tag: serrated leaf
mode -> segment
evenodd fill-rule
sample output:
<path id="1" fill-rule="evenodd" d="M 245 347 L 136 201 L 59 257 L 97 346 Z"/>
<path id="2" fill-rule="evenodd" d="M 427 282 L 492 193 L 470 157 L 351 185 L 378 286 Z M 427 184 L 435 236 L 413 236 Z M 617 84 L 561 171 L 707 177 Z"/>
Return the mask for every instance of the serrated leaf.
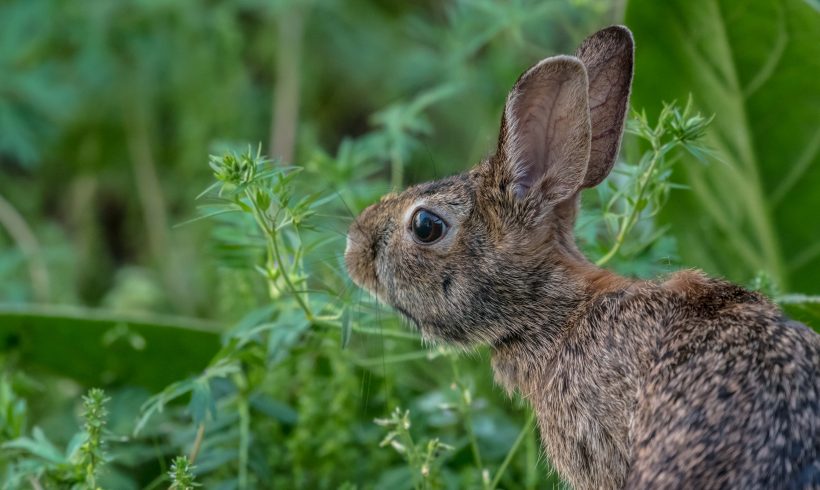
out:
<path id="1" fill-rule="evenodd" d="M 209 414 L 213 417 L 216 413 L 216 403 L 211 392 L 209 381 L 201 379 L 194 382 L 191 394 L 191 399 L 188 406 L 189 411 L 195 424 L 198 425 L 203 422 Z"/>

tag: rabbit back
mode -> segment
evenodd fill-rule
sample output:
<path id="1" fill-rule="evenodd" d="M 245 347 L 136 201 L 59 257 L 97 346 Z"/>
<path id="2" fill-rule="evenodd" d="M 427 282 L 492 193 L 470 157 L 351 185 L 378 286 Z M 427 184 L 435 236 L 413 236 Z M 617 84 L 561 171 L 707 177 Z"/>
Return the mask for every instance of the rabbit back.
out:
<path id="1" fill-rule="evenodd" d="M 632 428 L 633 454 L 627 488 L 820 488 L 820 415 L 818 379 L 820 372 L 820 338 L 804 325 L 786 318 L 772 305 L 765 303 L 740 303 L 719 309 L 714 315 L 700 315 L 679 321 L 664 331 L 659 342 L 660 348 L 639 392 Z M 710 305 L 701 301 L 694 308 L 708 310 Z"/>
<path id="2" fill-rule="evenodd" d="M 694 271 L 681 271 L 663 282 L 645 281 L 613 283 L 607 291 L 593 291 L 566 320 L 564 332 L 555 339 L 548 329 L 532 328 L 513 341 L 494 347 L 493 366 L 496 380 L 509 391 L 518 390 L 535 408 L 544 447 L 554 468 L 575 488 L 784 488 L 816 488 L 820 485 L 818 380 L 820 376 L 820 337 L 802 324 L 790 320 L 762 295 Z"/>

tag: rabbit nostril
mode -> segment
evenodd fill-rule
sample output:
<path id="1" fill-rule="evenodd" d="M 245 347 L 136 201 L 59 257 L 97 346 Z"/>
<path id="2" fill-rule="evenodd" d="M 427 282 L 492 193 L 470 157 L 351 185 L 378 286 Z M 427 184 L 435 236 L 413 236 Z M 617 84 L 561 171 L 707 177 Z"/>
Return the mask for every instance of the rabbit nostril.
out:
<path id="1" fill-rule="evenodd" d="M 346 242 L 345 255 L 346 255 L 350 254 L 352 249 L 353 243 L 350 233 L 348 233 L 346 237 Z"/>
<path id="2" fill-rule="evenodd" d="M 348 231 L 346 238 L 345 256 L 349 257 L 356 256 L 360 256 L 365 253 L 374 248 L 373 241 L 360 226 L 358 223 L 354 223 Z"/>

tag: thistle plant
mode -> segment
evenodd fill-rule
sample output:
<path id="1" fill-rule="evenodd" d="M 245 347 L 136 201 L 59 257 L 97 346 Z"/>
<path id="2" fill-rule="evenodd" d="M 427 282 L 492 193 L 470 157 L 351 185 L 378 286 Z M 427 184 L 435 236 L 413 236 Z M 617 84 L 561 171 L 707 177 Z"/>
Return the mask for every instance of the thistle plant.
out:
<path id="1" fill-rule="evenodd" d="M 202 486 L 195 481 L 194 471 L 195 467 L 189 460 L 187 456 L 182 455 L 177 457 L 173 460 L 172 464 L 168 473 L 172 483 L 169 490 L 192 490 L 197 487 Z"/>
<path id="2" fill-rule="evenodd" d="M 666 228 L 658 228 L 653 219 L 667 202 L 671 189 L 684 187 L 672 182 L 673 166 L 679 159 L 681 149 L 703 163 L 711 153 L 702 140 L 712 119 L 694 111 L 691 97 L 682 109 L 675 103 L 665 104 L 655 123 L 651 124 L 645 112 L 634 112 L 626 126 L 627 133 L 636 136 L 639 144 L 649 145 L 636 163 L 623 162 L 615 168 L 605 184 L 597 187 L 598 207 L 591 213 L 586 214 L 587 219 L 579 221 L 579 228 L 589 226 L 589 218 L 602 225 L 593 229 L 595 236 L 582 229 L 578 234 L 589 242 L 601 245 L 611 243 L 607 247 L 596 252 L 601 255 L 595 262 L 600 266 L 607 264 L 620 254 L 622 259 L 629 260 L 656 244 L 664 235 Z"/>
<path id="3" fill-rule="evenodd" d="M 295 179 L 303 169 L 278 165 L 264 157 L 259 148 L 255 153 L 250 148 L 242 153 L 229 152 L 219 156 L 210 156 L 210 165 L 217 181 L 199 196 L 215 202 L 203 208 L 203 217 L 211 217 L 227 213 L 240 213 L 251 217 L 257 232 L 263 241 L 264 259 L 261 264 L 255 264 L 255 268 L 266 280 L 270 299 L 275 300 L 284 296 L 293 298 L 308 322 L 322 322 L 333 321 L 341 327 L 342 312 L 338 311 L 330 317 L 320 317 L 320 312 L 312 308 L 307 290 L 307 277 L 304 260 L 308 247 L 303 236 L 306 231 L 315 231 L 312 220 L 320 206 L 327 202 L 329 198 L 320 199 L 321 193 L 307 193 L 297 196 Z"/>
<path id="4" fill-rule="evenodd" d="M 84 428 L 87 440 L 80 446 L 80 456 L 78 466 L 84 470 L 86 487 L 92 490 L 98 490 L 97 479 L 100 469 L 107 460 L 104 452 L 103 433 L 107 420 L 108 412 L 105 404 L 110 400 L 101 389 L 93 388 L 83 398 L 83 408 Z"/>
<path id="5" fill-rule="evenodd" d="M 101 470 L 107 461 L 104 438 L 108 414 L 106 405 L 109 399 L 102 389 L 93 388 L 82 398 L 83 406 L 82 415 L 84 428 L 72 437 L 65 450 L 59 449 L 44 433 L 38 426 L 33 428 L 31 437 L 22 436 L 2 444 L 2 461 L 10 463 L 6 468 L 4 488 L 20 488 L 25 480 L 33 488 L 68 488 L 82 490 L 100 490 L 99 477 Z"/>
<path id="6" fill-rule="evenodd" d="M 227 152 L 219 156 L 211 156 L 210 163 L 216 182 L 199 196 L 203 203 L 199 219 L 208 218 L 215 221 L 214 236 L 221 250 L 228 251 L 240 270 L 265 286 L 265 297 L 257 299 L 264 305 L 249 312 L 223 335 L 224 347 L 199 375 L 172 384 L 144 404 L 134 432 L 135 437 L 166 407 L 184 397 L 190 397 L 187 410 L 197 431 L 190 445 L 195 448 L 187 461 L 190 466 L 197 449 L 202 447 L 204 457 L 215 448 L 208 443 L 209 439 L 221 441 L 219 449 L 234 453 L 238 488 L 253 487 L 253 476 L 249 466 L 254 415 L 251 405 L 268 396 L 265 391 L 272 383 L 270 378 L 277 376 L 276 367 L 287 360 L 302 338 L 314 331 L 340 330 L 343 345 L 349 340 L 352 330 L 389 337 L 390 331 L 379 328 L 358 327 L 350 312 L 350 305 L 340 291 L 344 276 L 337 266 L 318 275 L 315 257 L 328 241 L 328 234 L 319 232 L 320 210 L 337 197 L 328 191 L 311 192 L 307 179 L 297 179 L 303 172 L 302 168 L 281 166 L 249 148 L 243 152 Z M 213 427 L 217 421 L 217 413 L 237 418 L 238 431 L 228 436 Z M 414 335 L 402 331 L 397 337 L 416 339 Z M 178 470 L 182 472 L 185 463 L 179 460 Z"/>

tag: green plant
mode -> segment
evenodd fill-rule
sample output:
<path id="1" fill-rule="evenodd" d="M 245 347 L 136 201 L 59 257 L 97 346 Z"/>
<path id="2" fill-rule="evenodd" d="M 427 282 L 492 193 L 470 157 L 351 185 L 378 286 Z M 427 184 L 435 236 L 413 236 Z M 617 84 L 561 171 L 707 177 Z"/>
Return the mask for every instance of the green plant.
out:
<path id="1" fill-rule="evenodd" d="M 31 437 L 21 436 L 4 443 L 2 447 L 5 457 L 9 457 L 13 463 L 8 468 L 3 488 L 20 488 L 25 480 L 34 488 L 57 486 L 65 488 L 88 490 L 98 490 L 102 488 L 98 483 L 99 474 L 104 465 L 109 461 L 104 449 L 105 445 L 104 435 L 108 414 L 106 406 L 109 399 L 101 389 L 90 389 L 84 398 L 82 416 L 84 423 L 83 430 L 74 435 L 63 452 L 50 441 L 39 427 L 34 427 Z"/>
<path id="2" fill-rule="evenodd" d="M 173 460 L 169 473 L 169 476 L 171 480 L 171 490 L 195 490 L 193 489 L 202 485 L 196 483 L 194 473 L 195 466 L 190 462 L 186 456 L 179 456 Z"/>
<path id="3" fill-rule="evenodd" d="M 10 376 L 4 374 L 0 379 L 0 442 L 4 442 L 15 439 L 20 436 L 25 432 L 27 424 L 27 405 L 26 400 L 17 394 Z"/>
<path id="4" fill-rule="evenodd" d="M 674 184 L 670 182 L 674 160 L 669 154 L 680 147 L 702 160 L 706 152 L 701 142 L 706 126 L 713 120 L 692 112 L 691 98 L 682 110 L 673 104 L 665 104 L 655 125 L 650 127 L 645 111 L 629 119 L 628 131 L 649 143 L 651 150 L 643 154 L 636 165 L 621 165 L 617 173 L 625 177 L 624 182 L 619 185 L 610 180 L 602 192 L 612 191 L 606 200 L 602 211 L 604 220 L 608 225 L 614 220 L 616 233 L 613 245 L 608 252 L 596 261 L 596 265 L 602 266 L 611 260 L 622 248 L 628 236 L 640 219 L 651 219 L 662 209 Z M 660 228 L 654 235 L 636 237 L 632 242 L 632 246 L 639 250 L 645 248 L 657 239 L 657 235 L 666 231 Z"/>
<path id="5" fill-rule="evenodd" d="M 711 153 L 703 142 L 703 136 L 713 117 L 705 117 L 694 111 L 691 98 L 683 108 L 674 103 L 666 104 L 656 120 L 651 124 L 645 111 L 633 113 L 626 123 L 627 134 L 636 137 L 627 143 L 628 147 L 640 149 L 646 147 L 635 160 L 622 162 L 617 165 L 608 179 L 594 190 L 595 197 L 577 225 L 577 232 L 584 246 L 596 259 L 596 265 L 603 266 L 612 263 L 624 273 L 651 276 L 658 273 L 660 264 L 675 259 L 674 242 L 667 237 L 668 227 L 660 226 L 656 218 L 666 204 L 672 189 L 684 187 L 672 181 L 674 165 L 680 160 L 683 153 L 695 156 L 703 164 Z M 636 262 L 640 256 L 645 259 Z"/>
<path id="6" fill-rule="evenodd" d="M 390 446 L 397 452 L 403 456 L 411 468 L 415 489 L 428 489 L 441 488 L 442 484 L 440 480 L 439 470 L 441 462 L 441 457 L 444 452 L 451 451 L 453 447 L 443 443 L 437 438 L 430 439 L 425 443 L 419 443 L 415 442 L 410 432 L 411 425 L 409 411 L 396 408 L 391 414 L 389 418 L 375 419 L 375 423 L 389 430 L 380 443 L 380 447 Z"/>
<path id="7" fill-rule="evenodd" d="M 337 333 L 344 343 L 352 331 L 405 338 L 415 338 L 402 332 L 378 331 L 351 320 L 349 299 L 320 278 L 341 284 L 341 271 L 320 262 L 308 263 L 307 259 L 327 245 L 328 235 L 320 231 L 319 209 L 337 196 L 321 197 L 319 193 L 301 193 L 298 178 L 301 169 L 277 165 L 261 156 L 261 152 L 248 150 L 240 153 L 231 152 L 212 157 L 210 164 L 217 182 L 199 196 L 209 202 L 202 207 L 202 217 L 220 220 L 224 224 L 216 229 L 216 241 L 227 240 L 237 265 L 255 274 L 264 284 L 264 306 L 253 311 L 223 336 L 223 347 L 200 375 L 172 384 L 145 403 L 134 433 L 139 435 L 165 407 L 184 396 L 190 396 L 188 412 L 197 431 L 191 454 L 192 461 L 201 446 L 203 458 L 212 458 L 216 451 L 231 451 L 239 488 L 248 488 L 261 477 L 253 473 L 250 466 L 253 439 L 251 426 L 258 422 L 258 414 L 251 409 L 267 405 L 267 415 L 280 420 L 286 415 L 268 393 L 273 382 L 287 366 L 302 364 L 290 353 L 309 337 L 323 338 L 327 333 Z M 292 447 L 293 469 L 299 479 L 300 455 L 310 445 L 319 428 L 313 424 L 302 440 L 298 425 L 291 439 L 302 442 Z M 236 418 L 237 427 L 220 426 L 220 413 Z M 300 407 L 300 413 L 307 418 L 314 405 Z M 210 446 L 209 440 L 222 440 L 218 447 Z M 344 393 L 333 403 L 346 403 Z M 202 462 L 203 472 L 208 473 L 210 466 Z M 328 353 L 328 359 L 337 359 L 337 355 Z M 220 433 L 228 428 L 230 435 Z M 313 402 L 313 395 L 304 399 Z M 312 485 L 308 478 L 303 484 Z"/>
<path id="8" fill-rule="evenodd" d="M 101 389 L 90 389 L 87 395 L 83 397 L 83 410 L 84 428 L 86 439 L 79 448 L 80 456 L 78 465 L 85 470 L 85 484 L 92 490 L 98 490 L 97 479 L 101 467 L 106 461 L 106 456 L 103 449 L 103 433 L 108 415 L 105 404 L 110 400 Z"/>
<path id="9" fill-rule="evenodd" d="M 660 100 L 682 99 L 689 92 L 697 109 L 717 115 L 705 137 L 723 164 L 710 166 L 682 165 L 675 177 L 692 191 L 674 195 L 679 204 L 666 210 L 662 219 L 671 225 L 670 232 L 678 238 L 685 262 L 739 282 L 747 282 L 759 271 L 764 270 L 786 290 L 820 294 L 820 286 L 814 278 L 820 274 L 820 247 L 814 210 L 820 207 L 820 135 L 815 107 L 820 99 L 820 85 L 813 74 L 820 68 L 815 41 L 820 33 L 820 15 L 815 2 L 800 0 L 761 0 L 749 6 L 730 1 L 677 0 L 665 2 L 634 0 L 629 2 L 625 19 L 639 41 L 635 64 L 651 76 L 636 75 L 632 101 L 651 115 L 658 113 Z"/>
<path id="10" fill-rule="evenodd" d="M 0 254 L 0 476 L 3 488 L 87 486 L 89 460 L 97 487 L 130 490 L 184 486 L 193 474 L 203 488 L 413 488 L 427 455 L 427 441 L 439 440 L 451 447 L 430 460 L 430 479 L 445 488 L 552 488 L 559 484 L 542 457 L 530 414 L 491 385 L 486 349 L 464 356 L 442 347 L 427 348 L 398 318 L 349 283 L 341 260 L 346 225 L 359 211 L 393 188 L 457 172 L 483 157 L 495 138 L 501 101 L 522 68 L 551 53 L 567 52 L 600 25 L 621 23 L 622 3 L 603 0 L 402 2 L 304 0 L 219 2 L 69 2 L 15 0 L 0 2 Z M 652 277 L 681 266 L 700 266 L 744 282 L 761 270 L 755 287 L 771 295 L 800 320 L 820 322 L 814 287 L 811 215 L 817 195 L 813 114 L 816 13 L 799 0 L 738 7 L 730 3 L 628 1 L 625 8 L 638 45 L 633 105 L 647 110 L 633 115 L 621 162 L 607 183 L 585 194 L 577 236 L 588 256 L 631 276 Z M 107 426 L 99 431 L 106 461 L 80 451 L 87 429 L 77 425 L 82 393 L 94 385 L 106 388 Z M 411 411 L 418 458 L 412 465 L 393 448 L 377 449 L 385 431 L 372 420 L 389 419 L 397 405 Z M 688 151 L 707 142 L 718 156 L 710 165 L 694 164 Z M 707 123 L 696 112 L 715 115 L 702 141 L 680 129 Z M 693 92 L 692 106 L 661 109 L 661 100 L 683 100 Z M 243 141 L 271 142 L 261 149 L 236 147 Z M 214 185 L 195 203 L 192 190 Z M 194 224 L 173 227 L 193 216 L 200 209 Z M 212 152 L 210 174 L 202 156 Z M 768 266 L 785 263 L 784 275 Z"/>

